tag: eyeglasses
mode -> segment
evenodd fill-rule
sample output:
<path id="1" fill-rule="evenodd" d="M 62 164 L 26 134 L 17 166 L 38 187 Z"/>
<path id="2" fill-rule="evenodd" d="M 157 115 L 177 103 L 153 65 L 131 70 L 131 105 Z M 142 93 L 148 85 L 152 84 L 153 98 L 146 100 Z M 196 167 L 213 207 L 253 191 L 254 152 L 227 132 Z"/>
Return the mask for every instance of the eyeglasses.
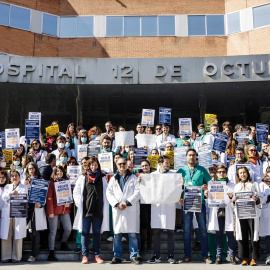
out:
<path id="1" fill-rule="evenodd" d="M 76 161 L 71 161 L 68 163 L 72 164 L 76 164 Z"/>
<path id="2" fill-rule="evenodd" d="M 161 130 L 161 128 L 157 128 L 154 130 Z"/>
<path id="3" fill-rule="evenodd" d="M 253 152 L 257 152 L 257 150 L 255 149 L 251 149 L 248 151 Z"/>
<path id="4" fill-rule="evenodd" d="M 125 166 L 127 164 L 125 163 L 118 163 L 119 166 Z"/>
<path id="5" fill-rule="evenodd" d="M 217 171 L 217 173 L 222 174 L 226 174 L 226 171 Z"/>
<path id="6" fill-rule="evenodd" d="M 28 170 L 35 170 L 35 168 L 33 167 L 29 167 Z"/>

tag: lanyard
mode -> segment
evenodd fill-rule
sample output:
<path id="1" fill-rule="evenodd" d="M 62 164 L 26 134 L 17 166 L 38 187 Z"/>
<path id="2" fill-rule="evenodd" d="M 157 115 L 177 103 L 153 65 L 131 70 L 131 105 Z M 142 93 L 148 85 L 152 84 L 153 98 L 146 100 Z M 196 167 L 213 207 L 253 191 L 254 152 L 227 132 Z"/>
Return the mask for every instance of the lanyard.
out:
<path id="1" fill-rule="evenodd" d="M 191 180 L 191 182 L 195 171 L 195 167 L 193 170 L 189 168 L 188 167 L 189 171 L 189 172 Z"/>

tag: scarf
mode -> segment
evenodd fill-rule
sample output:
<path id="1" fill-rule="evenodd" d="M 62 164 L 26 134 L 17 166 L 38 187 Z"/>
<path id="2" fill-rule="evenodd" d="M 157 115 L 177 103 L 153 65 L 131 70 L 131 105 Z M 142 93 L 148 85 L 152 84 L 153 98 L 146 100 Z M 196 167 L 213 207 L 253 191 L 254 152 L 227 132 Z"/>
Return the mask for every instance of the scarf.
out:
<path id="1" fill-rule="evenodd" d="M 89 183 L 93 183 L 97 182 L 98 179 L 100 174 L 100 171 L 98 170 L 95 172 L 93 172 L 89 169 L 87 172 L 87 178 Z"/>
<path id="2" fill-rule="evenodd" d="M 228 177 L 224 177 L 226 178 L 220 178 L 222 179 L 217 178 L 217 181 L 226 181 L 227 184 L 228 182 Z"/>
<path id="3" fill-rule="evenodd" d="M 36 158 L 36 161 L 39 161 L 41 156 L 41 151 L 39 150 L 34 150 L 33 152 Z"/>
<path id="4" fill-rule="evenodd" d="M 252 156 L 248 155 L 249 161 L 249 162 L 254 164 L 255 166 L 257 164 L 257 160 L 260 159 L 256 156 Z"/>

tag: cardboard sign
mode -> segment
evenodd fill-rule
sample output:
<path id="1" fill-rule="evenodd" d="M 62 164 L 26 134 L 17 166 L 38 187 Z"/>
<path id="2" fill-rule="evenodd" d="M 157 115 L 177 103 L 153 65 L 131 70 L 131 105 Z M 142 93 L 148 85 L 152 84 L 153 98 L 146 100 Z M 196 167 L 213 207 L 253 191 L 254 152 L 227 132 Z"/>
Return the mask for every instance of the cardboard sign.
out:
<path id="1" fill-rule="evenodd" d="M 184 191 L 185 189 L 184 202 L 184 211 L 193 212 L 201 212 L 202 203 L 201 200 L 202 195 L 202 191 L 201 187 L 195 186 L 185 186 Z"/>
<path id="2" fill-rule="evenodd" d="M 55 189 L 57 201 L 57 204 L 58 206 L 68 204 L 72 204 L 73 202 L 72 194 L 71 189 L 71 184 L 69 180 L 67 180 L 65 181 L 55 182 L 54 185 L 55 185 Z"/>
<path id="3" fill-rule="evenodd" d="M 217 119 L 217 115 L 213 114 L 205 114 L 205 127 L 206 131 L 210 131 L 210 125 L 214 123 L 215 123 L 216 119 Z"/>
<path id="4" fill-rule="evenodd" d="M 179 135 L 186 136 L 191 136 L 192 134 L 192 119 L 190 118 L 181 118 L 177 119 L 179 120 Z"/>
<path id="5" fill-rule="evenodd" d="M 215 207 L 224 208 L 226 207 L 225 198 L 227 195 L 225 191 L 226 187 L 226 181 L 209 181 L 208 184 L 208 207 Z"/>
<path id="6" fill-rule="evenodd" d="M 212 153 L 211 146 L 207 144 L 206 145 L 200 146 L 198 149 L 198 155 L 199 165 L 205 167 L 205 168 L 209 168 L 213 166 Z"/>
<path id="7" fill-rule="evenodd" d="M 19 150 L 20 148 L 20 132 L 19 128 L 14 128 L 16 129 L 5 129 L 5 142 L 6 146 L 5 149 L 8 150 Z"/>
<path id="8" fill-rule="evenodd" d="M 59 134 L 59 125 L 56 125 L 52 126 L 46 127 L 46 136 L 47 138 L 55 136 Z"/>
<path id="9" fill-rule="evenodd" d="M 161 156 L 157 155 L 155 156 L 148 156 L 148 159 L 150 163 L 150 168 L 151 166 L 152 171 L 156 171 L 158 166 L 158 158 Z"/>
<path id="10" fill-rule="evenodd" d="M 43 179 L 33 179 L 31 185 L 29 196 L 29 200 L 28 201 L 32 203 L 38 203 L 44 206 L 46 202 L 46 199 L 49 186 L 49 181 L 47 181 Z"/>
<path id="11" fill-rule="evenodd" d="M 159 109 L 159 124 L 161 124 L 168 123 L 166 124 L 171 125 L 171 113 L 172 109 L 171 108 L 167 108 L 161 107 Z"/>
<path id="12" fill-rule="evenodd" d="M 28 216 L 28 198 L 27 194 L 19 194 L 17 195 L 10 195 L 10 218 L 27 218 Z"/>
<path id="13" fill-rule="evenodd" d="M 143 109 L 142 112 L 142 116 L 141 125 L 144 126 L 148 126 L 152 127 L 154 126 L 155 110 L 149 109 Z"/>
<path id="14" fill-rule="evenodd" d="M 99 160 L 102 171 L 103 171 L 107 174 L 113 174 L 114 170 L 113 169 L 113 157 L 112 152 L 108 152 L 110 153 L 102 153 L 98 155 L 98 160 Z"/>

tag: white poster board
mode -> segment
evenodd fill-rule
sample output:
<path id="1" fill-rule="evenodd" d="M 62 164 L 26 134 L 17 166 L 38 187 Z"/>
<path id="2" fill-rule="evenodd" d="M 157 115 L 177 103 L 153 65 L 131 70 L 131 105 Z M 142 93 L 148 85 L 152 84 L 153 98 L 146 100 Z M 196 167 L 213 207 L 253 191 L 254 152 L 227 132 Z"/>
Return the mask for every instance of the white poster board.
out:
<path id="1" fill-rule="evenodd" d="M 148 126 L 152 127 L 154 126 L 155 110 L 149 109 L 143 109 L 142 112 L 142 116 L 141 125 L 144 126 Z"/>
<path id="2" fill-rule="evenodd" d="M 19 150 L 20 148 L 20 130 L 19 128 L 16 128 L 12 129 L 5 129 L 5 140 L 6 150 Z"/>
<path id="3" fill-rule="evenodd" d="M 134 146 L 134 131 L 125 131 L 123 132 L 116 132 L 115 135 L 115 140 L 116 146 Z"/>
<path id="4" fill-rule="evenodd" d="M 148 146 L 147 147 L 152 149 L 156 147 L 156 135 L 152 134 L 137 134 L 136 139 L 137 137 L 137 148 L 143 148 L 144 146 Z"/>
<path id="5" fill-rule="evenodd" d="M 110 153 L 102 153 L 98 155 L 98 159 L 100 163 L 101 169 L 103 171 L 107 174 L 113 174 L 113 157 L 112 152 L 108 152 Z"/>
<path id="6" fill-rule="evenodd" d="M 181 118 L 177 119 L 179 120 L 179 135 L 182 136 L 191 136 L 192 134 L 192 119 L 190 118 Z"/>
<path id="7" fill-rule="evenodd" d="M 73 202 L 72 194 L 71 189 L 71 184 L 69 180 L 65 180 L 67 181 L 54 182 L 56 195 L 57 200 L 57 204 L 58 206 L 68 204 L 72 204 Z"/>

